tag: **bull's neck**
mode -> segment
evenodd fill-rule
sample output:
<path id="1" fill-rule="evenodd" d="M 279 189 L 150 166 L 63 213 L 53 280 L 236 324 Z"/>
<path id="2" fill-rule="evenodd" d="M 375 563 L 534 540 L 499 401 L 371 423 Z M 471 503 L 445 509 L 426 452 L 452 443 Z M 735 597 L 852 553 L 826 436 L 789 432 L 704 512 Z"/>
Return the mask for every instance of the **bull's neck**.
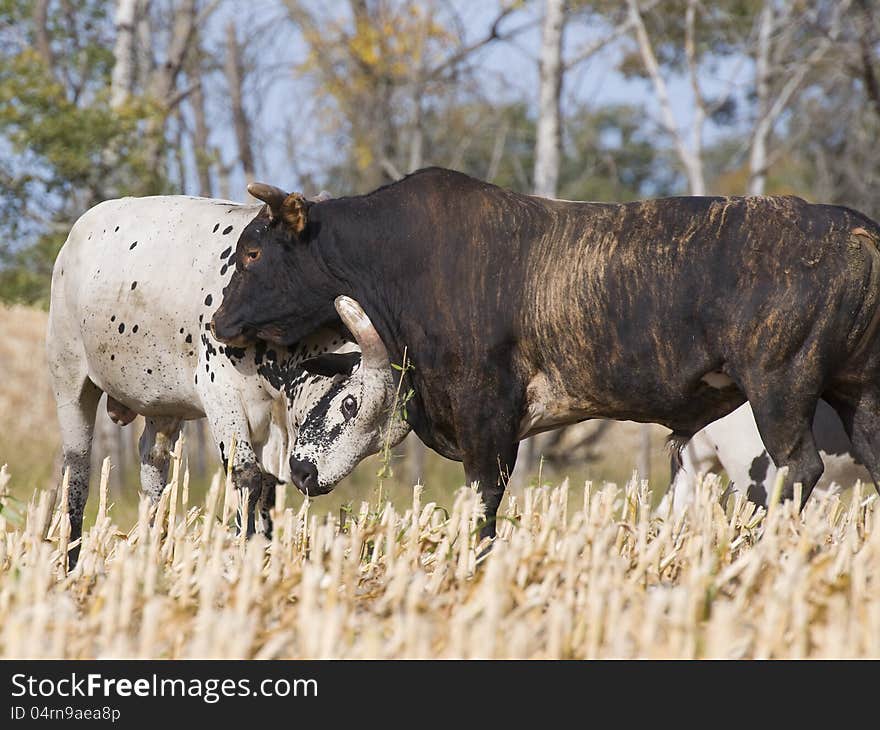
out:
<path id="1" fill-rule="evenodd" d="M 319 231 L 312 245 L 317 267 L 323 274 L 319 287 L 328 293 L 330 304 L 336 296 L 345 295 L 356 299 L 365 310 L 390 351 L 394 355 L 398 343 L 389 325 L 393 312 L 388 303 L 396 299 L 395 291 L 407 277 L 406 264 L 400 261 L 401 242 L 396 240 L 394 227 L 387 224 L 387 220 L 394 220 L 394 213 L 384 210 L 380 217 L 358 198 L 332 200 L 322 206 Z"/>
<path id="2" fill-rule="evenodd" d="M 326 273 L 326 284 L 333 292 L 332 296 L 345 295 L 357 300 L 370 319 L 387 349 L 392 363 L 403 365 L 405 357 L 411 362 L 413 358 L 411 320 L 407 304 L 411 296 L 408 289 L 416 264 L 411 260 L 419 254 L 410 241 L 400 234 L 396 226 L 388 223 L 400 220 L 395 210 L 398 201 L 388 201 L 380 208 L 364 203 L 363 198 L 329 200 L 322 211 L 318 235 L 312 246 L 320 266 Z M 405 371 L 395 372 L 395 387 L 401 372 L 407 384 L 402 393 L 414 384 L 412 374 Z M 410 424 L 418 418 L 418 396 L 408 407 Z"/>

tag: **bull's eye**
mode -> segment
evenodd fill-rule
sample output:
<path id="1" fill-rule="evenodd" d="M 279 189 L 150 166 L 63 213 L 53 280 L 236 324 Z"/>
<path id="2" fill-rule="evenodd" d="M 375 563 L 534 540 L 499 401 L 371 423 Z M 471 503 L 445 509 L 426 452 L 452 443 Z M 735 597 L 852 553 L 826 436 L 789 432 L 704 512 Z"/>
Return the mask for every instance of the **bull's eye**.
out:
<path id="1" fill-rule="evenodd" d="M 357 401 L 353 396 L 349 395 L 343 401 L 341 405 L 341 410 L 346 419 L 353 418 L 357 413 L 358 406 Z"/>
<path id="2" fill-rule="evenodd" d="M 253 248 L 245 251 L 245 265 L 251 264 L 255 262 L 260 258 L 261 254 L 261 249 Z"/>

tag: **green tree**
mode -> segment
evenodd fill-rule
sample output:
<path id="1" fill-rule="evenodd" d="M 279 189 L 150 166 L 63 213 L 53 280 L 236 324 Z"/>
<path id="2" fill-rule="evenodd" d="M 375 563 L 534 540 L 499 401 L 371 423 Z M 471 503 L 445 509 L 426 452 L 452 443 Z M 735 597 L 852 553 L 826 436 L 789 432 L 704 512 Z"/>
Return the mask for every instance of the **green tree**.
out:
<path id="1" fill-rule="evenodd" d="M 125 194 L 146 194 L 163 190 L 163 172 L 148 164 L 143 154 L 146 125 L 157 110 L 141 97 L 132 97 L 114 109 L 110 103 L 110 77 L 113 65 L 113 25 L 108 15 L 113 6 L 99 0 L 69 0 L 59 3 L 6 0 L 0 3 L 0 146 L 4 159 L 0 171 L 0 300 L 47 303 L 52 263 L 72 223 L 86 209 L 105 198 Z"/>

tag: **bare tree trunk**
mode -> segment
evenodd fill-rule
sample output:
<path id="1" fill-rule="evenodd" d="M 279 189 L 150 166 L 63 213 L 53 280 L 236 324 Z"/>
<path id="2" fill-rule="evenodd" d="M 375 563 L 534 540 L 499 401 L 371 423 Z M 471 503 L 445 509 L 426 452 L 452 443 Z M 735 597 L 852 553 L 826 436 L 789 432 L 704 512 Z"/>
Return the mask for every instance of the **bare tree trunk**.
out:
<path id="1" fill-rule="evenodd" d="M 695 168 L 689 177 L 692 195 L 704 195 L 706 191 L 704 179 L 702 158 L 703 150 L 703 129 L 707 113 L 707 106 L 699 84 L 699 76 L 696 52 L 696 12 L 698 0 L 688 0 L 685 16 L 685 52 L 690 82 L 694 99 L 694 118 L 692 123 L 690 152 L 692 163 Z"/>
<path id="2" fill-rule="evenodd" d="M 35 32 L 36 49 L 40 57 L 51 71 L 54 65 L 54 59 L 51 47 L 48 29 L 48 10 L 49 0 L 38 0 L 33 3 L 32 12 L 32 20 Z"/>
<path id="3" fill-rule="evenodd" d="M 174 13 L 174 21 L 166 56 L 164 63 L 154 71 L 152 83 L 152 90 L 154 98 L 166 105 L 169 110 L 180 100 L 175 93 L 177 79 L 182 69 L 196 29 L 197 7 L 197 0 L 182 0 Z"/>
<path id="4" fill-rule="evenodd" d="M 137 5 L 136 33 L 137 41 L 135 45 L 136 78 L 138 83 L 144 87 L 148 86 L 155 69 L 155 59 L 153 53 L 152 23 L 150 14 L 151 0 L 138 0 Z"/>
<path id="5" fill-rule="evenodd" d="M 411 172 L 418 170 L 423 166 L 423 155 L 424 139 L 422 113 L 419 105 L 416 112 L 416 119 L 413 124 L 412 135 L 410 142 L 410 149 L 408 169 Z"/>
<path id="6" fill-rule="evenodd" d="M 861 77 L 865 86 L 865 92 L 877 115 L 880 115 L 880 84 L 874 69 L 874 50 L 876 46 L 874 29 L 875 25 L 872 0 L 859 0 L 858 4 L 862 15 L 861 30 L 858 35 L 859 51 L 859 59 L 861 66 Z"/>
<path id="7" fill-rule="evenodd" d="M 174 146 L 173 153 L 176 170 L 176 175 L 178 179 L 178 190 L 179 194 L 187 194 L 187 168 L 184 155 L 183 140 L 183 121 L 180 114 L 180 110 L 176 109 L 174 115 Z"/>
<path id="8" fill-rule="evenodd" d="M 771 38 L 774 20 L 773 0 L 765 0 L 760 14 L 755 59 L 755 85 L 759 124 L 755 128 L 750 151 L 748 193 L 752 195 L 763 195 L 765 187 L 766 177 L 767 139 L 770 128 L 760 122 L 766 118 L 769 100 L 769 73 Z"/>
<path id="9" fill-rule="evenodd" d="M 496 132 L 491 155 L 485 177 L 489 182 L 493 182 L 498 173 L 503 157 L 508 135 L 510 131 L 510 124 L 507 118 L 504 118 Z"/>
<path id="10" fill-rule="evenodd" d="M 186 95 L 177 91 L 177 81 L 184 64 L 196 27 L 198 0 L 182 0 L 174 12 L 174 21 L 164 62 L 153 71 L 150 83 L 150 96 L 162 106 L 162 113 L 154 117 L 148 129 L 147 155 L 154 169 L 159 169 L 163 150 L 162 137 L 168 116 Z"/>
<path id="11" fill-rule="evenodd" d="M 564 0 L 545 0 L 545 12 L 543 24 L 539 71 L 539 106 L 536 137 L 534 180 L 534 192 L 538 195 L 556 198 L 559 178 L 561 137 L 560 112 L 560 101 L 562 81 L 562 43 L 565 15 Z"/>
<path id="12" fill-rule="evenodd" d="M 750 139 L 750 161 L 749 193 L 762 195 L 766 182 L 766 172 L 771 163 L 771 157 L 768 152 L 769 140 L 776 123 L 806 79 L 807 75 L 825 56 L 833 47 L 839 36 L 841 19 L 851 5 L 851 0 L 843 0 L 835 5 L 829 24 L 828 34 L 822 36 L 809 54 L 798 63 L 786 63 L 786 59 L 780 59 L 775 74 L 786 81 L 777 89 L 771 89 L 769 81 L 774 74 L 769 67 L 769 59 L 771 55 L 774 20 L 772 0 L 766 0 L 760 18 L 756 59 L 756 79 L 759 97 L 758 116 Z M 760 97 L 762 92 L 760 85 L 763 81 L 763 105 Z M 768 64 L 760 69 L 762 63 Z"/>
<path id="13" fill-rule="evenodd" d="M 685 144 L 681 133 L 677 126 L 670 99 L 667 86 L 663 77 L 642 17 L 639 0 L 628 0 L 630 20 L 635 32 L 641 58 L 646 71 L 652 82 L 660 109 L 662 125 L 673 141 L 676 152 L 684 168 L 691 195 L 705 195 L 705 183 L 702 159 L 698 156 Z M 699 138 L 702 130 L 695 128 L 695 139 Z M 694 13 L 693 3 L 689 3 L 688 13 Z"/>
<path id="14" fill-rule="evenodd" d="M 219 197 L 225 200 L 232 200 L 229 176 L 231 170 L 229 165 L 223 163 L 219 156 L 219 151 L 217 151 L 219 161 L 218 166 L 218 189 Z"/>
<path id="15" fill-rule="evenodd" d="M 235 23 L 231 21 L 227 26 L 227 48 L 225 70 L 230 97 L 230 102 L 240 161 L 242 165 L 246 182 L 253 181 L 255 173 L 252 149 L 250 124 L 243 105 L 243 70 L 239 45 L 236 36 Z"/>
<path id="16" fill-rule="evenodd" d="M 197 47 L 192 55 L 192 59 L 187 74 L 189 79 L 193 85 L 193 90 L 189 100 L 193 111 L 194 122 L 193 141 L 196 168 L 199 185 L 199 195 L 212 198 L 211 164 L 211 156 L 209 150 L 209 131 L 206 120 L 205 107 L 205 99 L 202 81 L 202 62 L 201 49 Z"/>
<path id="17" fill-rule="evenodd" d="M 134 90 L 135 76 L 135 25 L 137 5 L 137 0 L 118 0 L 117 4 L 115 24 L 116 30 L 116 39 L 114 47 L 114 63 L 111 81 L 111 106 L 115 108 L 121 107 Z"/>

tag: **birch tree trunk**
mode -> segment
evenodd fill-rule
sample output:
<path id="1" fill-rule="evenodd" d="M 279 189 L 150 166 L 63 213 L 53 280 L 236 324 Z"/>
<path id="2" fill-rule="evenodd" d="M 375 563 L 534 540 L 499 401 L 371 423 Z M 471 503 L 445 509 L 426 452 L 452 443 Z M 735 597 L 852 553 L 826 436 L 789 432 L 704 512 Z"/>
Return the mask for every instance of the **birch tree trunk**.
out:
<path id="1" fill-rule="evenodd" d="M 674 115 L 667 86 L 662 74 L 649 36 L 642 17 L 642 11 L 639 0 L 628 0 L 630 22 L 634 30 L 642 62 L 654 88 L 657 101 L 660 108 L 662 125 L 673 141 L 676 153 L 681 162 L 688 180 L 690 195 L 705 195 L 706 190 L 702 158 L 686 145 Z M 695 58 L 688 52 L 688 62 L 691 81 L 696 96 L 695 103 L 699 105 L 702 101 L 695 80 Z M 693 28 L 695 8 L 695 2 L 689 2 L 686 21 L 690 33 Z M 702 113 L 699 119 L 695 120 L 693 140 L 700 140 L 702 133 L 701 126 L 706 114 Z"/>
<path id="2" fill-rule="evenodd" d="M 564 0 L 545 0 L 545 12 L 543 22 L 539 70 L 539 103 L 536 136 L 534 175 L 534 194 L 546 197 L 556 197 L 558 188 L 561 140 L 560 103 L 562 80 L 562 43 L 565 11 Z"/>
<path id="3" fill-rule="evenodd" d="M 821 35 L 813 48 L 798 60 L 797 38 L 779 30 L 792 18 L 776 18 L 773 0 L 765 0 L 759 22 L 758 37 L 755 55 L 756 75 L 756 90 L 758 97 L 757 116 L 750 140 L 748 190 L 750 194 L 763 194 L 766 183 L 766 173 L 774 158 L 769 151 L 770 139 L 776 124 L 806 80 L 808 75 L 825 57 L 838 41 L 842 19 L 851 4 L 851 0 L 842 0 L 834 5 L 826 34 Z M 781 85 L 771 84 L 773 78 L 779 78 Z"/>
<path id="4" fill-rule="evenodd" d="M 162 138 L 168 116 L 186 95 L 177 91 L 177 82 L 193 38 L 196 26 L 198 4 L 197 0 L 182 0 L 174 10 L 174 20 L 164 62 L 154 68 L 150 81 L 149 94 L 162 108 L 160 113 L 153 118 L 148 130 L 147 155 L 153 169 L 159 169 L 163 150 Z"/>
<path id="5" fill-rule="evenodd" d="M 755 83 L 758 118 L 750 149 L 748 194 L 753 195 L 762 195 L 765 189 L 766 177 L 767 142 L 769 127 L 763 123 L 767 116 L 769 100 L 769 75 L 771 40 L 774 18 L 772 0 L 765 0 L 760 14 L 755 57 Z"/>
<path id="6" fill-rule="evenodd" d="M 153 44 L 152 25 L 150 13 L 151 0 L 137 0 L 136 34 L 135 55 L 137 83 L 144 87 L 148 86 L 155 70 L 155 59 L 153 53 Z"/>
<path id="7" fill-rule="evenodd" d="M 137 0 L 118 0 L 115 19 L 116 37 L 114 48 L 114 63 L 111 80 L 111 105 L 114 109 L 122 106 L 134 90 L 135 78 L 135 27 L 137 4 Z"/>
<path id="8" fill-rule="evenodd" d="M 250 123 L 247 117 L 243 104 L 243 70 L 239 44 L 236 36 L 235 23 L 231 20 L 227 26 L 227 46 L 225 70 L 230 97 L 230 104 L 240 160 L 244 173 L 246 182 L 253 181 L 255 172 L 251 141 Z"/>
<path id="9" fill-rule="evenodd" d="M 32 7 L 32 19 L 35 32 L 36 50 L 48 68 L 51 70 L 54 64 L 54 59 L 50 43 L 50 39 L 48 29 L 48 0 L 37 0 Z"/>
<path id="10" fill-rule="evenodd" d="M 209 150 L 209 130 L 206 119 L 202 66 L 202 49 L 196 43 L 187 68 L 187 75 L 193 89 L 189 101 L 193 112 L 194 126 L 192 136 L 199 189 L 199 195 L 203 197 L 212 197 L 211 162 L 211 154 Z"/>

